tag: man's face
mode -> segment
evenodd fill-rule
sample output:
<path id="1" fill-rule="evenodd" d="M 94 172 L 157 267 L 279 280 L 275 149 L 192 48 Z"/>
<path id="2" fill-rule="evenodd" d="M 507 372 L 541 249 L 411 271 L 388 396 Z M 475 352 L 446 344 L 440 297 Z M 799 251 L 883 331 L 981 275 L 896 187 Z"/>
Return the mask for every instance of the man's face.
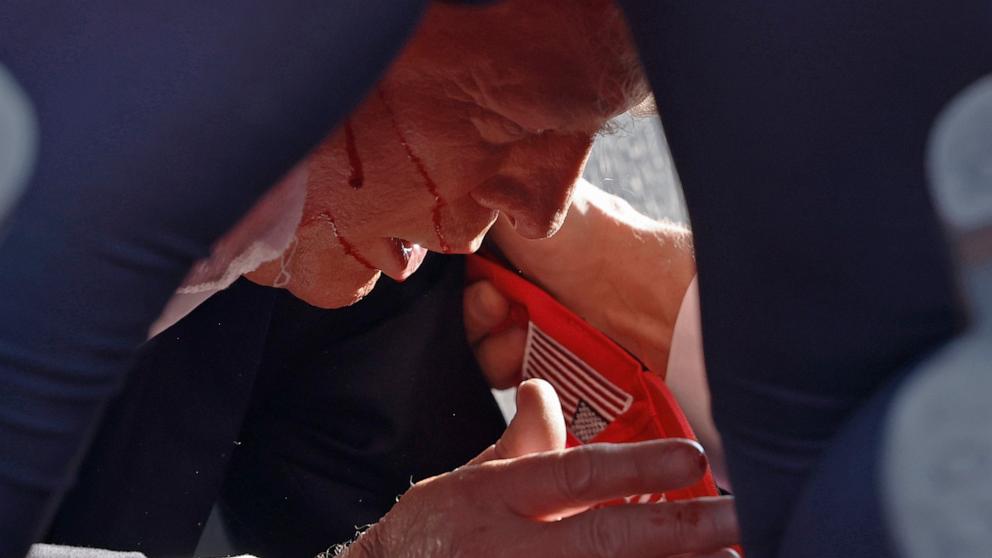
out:
<path id="1" fill-rule="evenodd" d="M 606 121 L 642 100 L 647 92 L 622 22 L 610 2 L 595 0 L 510 0 L 485 9 L 435 4 L 428 13 L 421 29 L 381 82 L 347 122 L 310 156 L 307 201 L 295 243 L 280 262 L 267 263 L 250 278 L 269 285 L 281 271 L 289 271 L 288 289 L 317 307 L 335 307 L 351 304 L 371 290 L 381 271 L 399 281 L 416 270 L 425 249 L 448 253 L 474 252 L 500 213 L 508 217 L 522 236 L 539 239 L 553 234 L 563 219 L 575 180 L 579 177 L 594 136 Z"/>

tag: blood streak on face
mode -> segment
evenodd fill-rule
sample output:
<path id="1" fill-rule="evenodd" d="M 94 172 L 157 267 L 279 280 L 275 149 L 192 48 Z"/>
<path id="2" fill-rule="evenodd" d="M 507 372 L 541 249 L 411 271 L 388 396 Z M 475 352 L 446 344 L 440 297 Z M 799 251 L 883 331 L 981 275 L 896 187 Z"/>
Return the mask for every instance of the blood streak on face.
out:
<path id="1" fill-rule="evenodd" d="M 561 223 L 593 137 L 605 121 L 640 101 L 648 92 L 621 15 L 611 0 L 505 0 L 482 7 L 433 2 L 422 25 L 374 91 L 307 161 L 307 195 L 294 256 L 283 267 L 278 260 L 262 266 L 248 277 L 265 285 L 278 280 L 299 297 L 318 307 L 333 308 L 353 303 L 372 290 L 380 272 L 399 282 L 415 272 L 429 250 L 447 253 L 475 252 L 500 213 L 508 217 L 524 238 L 544 238 L 553 233 Z"/>
<path id="2" fill-rule="evenodd" d="M 335 238 L 342 248 L 346 255 L 350 256 L 363 266 L 373 271 L 378 271 L 354 246 L 354 245 L 339 233 L 337 225 L 332 214 L 328 211 L 323 211 L 318 214 L 304 221 L 301 226 L 308 225 L 320 221 L 326 222 L 330 225 Z"/>
<path id="3" fill-rule="evenodd" d="M 441 220 L 441 213 L 447 203 L 442 197 L 437 185 L 428 173 L 422 160 L 414 153 L 397 121 L 395 113 L 389 103 L 383 90 L 379 87 L 378 95 L 390 118 L 392 125 L 407 156 L 425 182 L 426 187 L 435 200 L 432 216 L 435 230 L 442 252 L 446 253 L 450 252 L 450 247 L 442 231 Z"/>

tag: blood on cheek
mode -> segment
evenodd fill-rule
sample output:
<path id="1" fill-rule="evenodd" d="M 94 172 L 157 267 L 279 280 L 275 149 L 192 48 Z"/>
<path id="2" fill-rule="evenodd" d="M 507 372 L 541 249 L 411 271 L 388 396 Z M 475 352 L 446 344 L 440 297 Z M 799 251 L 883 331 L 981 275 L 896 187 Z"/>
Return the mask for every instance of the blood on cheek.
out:
<path id="1" fill-rule="evenodd" d="M 338 229 L 333 216 L 330 212 L 325 210 L 304 220 L 300 226 L 301 228 L 314 222 L 321 221 L 328 223 L 331 227 L 333 233 L 337 241 L 345 253 L 370 270 L 377 271 L 377 269 L 357 251 L 355 247 L 345 238 L 339 234 Z"/>
<path id="2" fill-rule="evenodd" d="M 389 115 L 394 130 L 407 156 L 425 182 L 427 189 L 434 199 L 433 217 L 434 229 L 442 252 L 450 252 L 450 247 L 442 231 L 441 212 L 447 203 L 440 194 L 438 186 L 430 176 L 422 160 L 414 153 L 396 119 L 395 114 L 388 103 L 384 93 L 379 89 L 378 94 Z M 350 168 L 348 183 L 354 189 L 361 189 L 364 184 L 364 170 L 357 146 L 354 132 L 350 119 L 344 123 L 345 148 Z M 329 211 L 325 210 L 306 219 L 301 223 L 301 227 L 321 220 L 329 224 L 337 241 L 345 253 L 370 270 L 376 271 L 375 267 L 357 250 L 353 244 L 340 234 L 333 216 Z M 405 258 L 409 257 L 409 249 L 402 241 L 396 240 L 402 262 L 405 266 Z"/>
<path id="3" fill-rule="evenodd" d="M 441 216 L 442 209 L 448 204 L 442 196 L 436 183 L 430 176 L 423 162 L 413 151 L 397 121 L 395 113 L 392 109 L 383 90 L 379 89 L 377 93 L 390 118 L 394 130 L 408 158 L 414 166 L 424 181 L 429 193 L 433 196 L 435 202 L 432 213 L 434 228 L 441 250 L 446 253 L 450 251 L 450 247 L 442 231 Z"/>

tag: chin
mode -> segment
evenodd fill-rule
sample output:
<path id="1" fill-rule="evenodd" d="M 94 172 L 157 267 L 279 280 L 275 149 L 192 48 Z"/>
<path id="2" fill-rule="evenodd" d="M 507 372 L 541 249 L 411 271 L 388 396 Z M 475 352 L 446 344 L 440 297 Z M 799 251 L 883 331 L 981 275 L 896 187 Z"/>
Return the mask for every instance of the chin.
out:
<path id="1" fill-rule="evenodd" d="M 376 272 L 364 281 L 356 280 L 355 278 L 330 281 L 324 280 L 317 284 L 291 282 L 287 288 L 294 296 L 313 306 L 324 309 L 335 309 L 349 306 L 358 302 L 370 293 L 374 288 L 382 273 Z"/>

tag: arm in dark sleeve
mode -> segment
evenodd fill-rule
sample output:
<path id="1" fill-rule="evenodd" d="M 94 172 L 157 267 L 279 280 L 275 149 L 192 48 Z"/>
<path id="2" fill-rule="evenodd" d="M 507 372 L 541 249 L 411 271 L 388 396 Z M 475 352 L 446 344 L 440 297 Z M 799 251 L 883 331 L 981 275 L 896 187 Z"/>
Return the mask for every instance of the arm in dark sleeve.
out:
<path id="1" fill-rule="evenodd" d="M 411 31 L 426 3 L 416 0 L 309 1 L 288 3 L 262 1 L 85 3 L 15 0 L 0 5 L 0 60 L 31 100 L 40 130 L 39 153 L 25 197 L 7 223 L 0 247 L 0 558 L 21 557 L 43 528 L 49 512 L 72 478 L 74 468 L 104 402 L 118 385 L 128 357 L 188 269 L 243 212 L 360 100 Z"/>
<path id="2" fill-rule="evenodd" d="M 797 495 L 841 425 L 910 363 L 954 334 L 961 322 L 948 254 L 925 188 L 924 152 L 929 130 L 938 111 L 961 89 L 992 70 L 992 4 L 984 0 L 780 1 L 686 2 L 625 0 L 624 5 L 652 82 L 691 215 L 697 251 L 705 348 L 715 417 L 725 443 L 748 556 L 754 558 L 774 556 Z"/>

